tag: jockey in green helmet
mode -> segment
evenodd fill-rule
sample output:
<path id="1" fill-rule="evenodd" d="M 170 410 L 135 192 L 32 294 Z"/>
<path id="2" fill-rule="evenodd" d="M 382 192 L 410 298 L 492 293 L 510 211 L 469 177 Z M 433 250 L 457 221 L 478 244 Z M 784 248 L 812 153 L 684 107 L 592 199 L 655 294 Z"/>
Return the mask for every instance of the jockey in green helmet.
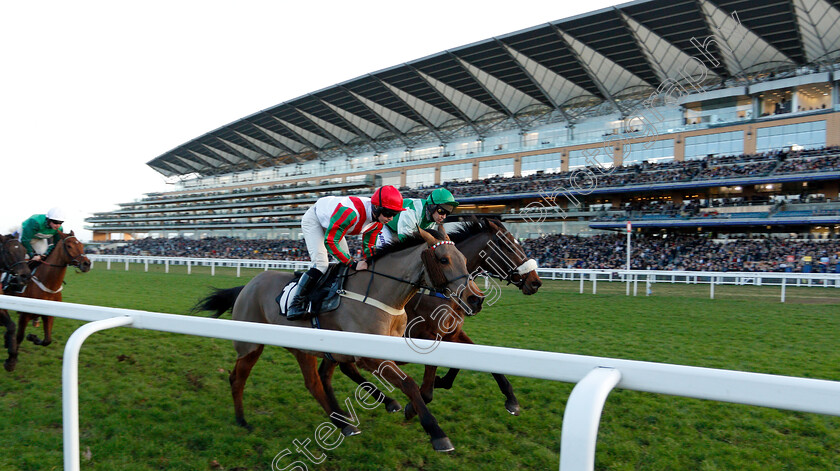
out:
<path id="1" fill-rule="evenodd" d="M 431 229 L 436 225 L 443 224 L 447 216 L 452 213 L 459 204 L 450 191 L 444 188 L 437 188 L 431 192 L 427 198 L 422 200 L 417 198 L 404 198 L 403 205 L 405 211 L 397 214 L 390 222 L 386 223 L 377 240 L 378 247 L 396 240 L 402 240 L 414 233 L 418 226 L 423 229 Z"/>

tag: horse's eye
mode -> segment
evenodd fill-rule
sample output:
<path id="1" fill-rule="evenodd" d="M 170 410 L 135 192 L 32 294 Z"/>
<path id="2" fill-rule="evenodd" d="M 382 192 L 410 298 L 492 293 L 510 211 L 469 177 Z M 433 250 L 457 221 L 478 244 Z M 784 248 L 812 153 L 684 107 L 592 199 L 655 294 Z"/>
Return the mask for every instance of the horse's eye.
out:
<path id="1" fill-rule="evenodd" d="M 449 263 L 449 258 L 447 257 L 443 257 L 440 259 L 440 263 L 444 265 L 450 264 Z"/>

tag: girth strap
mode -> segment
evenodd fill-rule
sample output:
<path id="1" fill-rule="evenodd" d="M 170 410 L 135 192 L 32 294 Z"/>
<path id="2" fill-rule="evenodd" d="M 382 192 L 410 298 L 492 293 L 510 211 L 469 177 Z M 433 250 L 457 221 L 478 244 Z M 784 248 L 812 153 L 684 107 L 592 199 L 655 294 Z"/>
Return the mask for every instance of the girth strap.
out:
<path id="1" fill-rule="evenodd" d="M 345 291 L 340 291 L 339 294 L 344 297 L 366 304 L 381 310 L 393 316 L 400 316 L 405 314 L 405 310 L 403 309 L 398 310 L 379 301 L 353 292 Z"/>

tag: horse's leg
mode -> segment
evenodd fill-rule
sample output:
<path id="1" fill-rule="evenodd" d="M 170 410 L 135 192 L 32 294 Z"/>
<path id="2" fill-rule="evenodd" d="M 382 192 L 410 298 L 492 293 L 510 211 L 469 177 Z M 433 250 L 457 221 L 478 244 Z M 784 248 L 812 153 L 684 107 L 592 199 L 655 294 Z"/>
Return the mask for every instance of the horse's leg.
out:
<path id="1" fill-rule="evenodd" d="M 395 412 L 403 409 L 398 401 L 386 395 L 376 387 L 373 383 L 366 380 L 360 373 L 354 363 L 338 363 L 339 367 L 343 374 L 361 386 L 375 399 L 380 403 L 385 403 L 387 412 Z M 324 381 L 324 375 L 320 372 L 327 365 L 332 364 L 329 375 L 331 378 L 336 363 L 325 358 L 322 362 L 318 373 L 321 374 L 322 382 Z"/>
<path id="2" fill-rule="evenodd" d="M 496 381 L 500 390 L 504 395 L 506 399 L 505 403 L 505 407 L 510 414 L 517 416 L 520 414 L 520 406 L 517 399 L 514 394 L 512 386 L 507 378 L 501 374 L 491 373 Z M 456 343 L 475 344 L 467 334 L 460 329 L 454 336 L 451 341 Z M 455 369 L 451 369 L 442 380 L 442 382 L 448 380 L 448 386 L 444 386 L 447 390 L 451 387 L 455 377 L 460 370 Z M 438 377 L 434 385 L 437 387 L 438 381 L 442 379 Z"/>
<path id="3" fill-rule="evenodd" d="M 8 359 L 4 361 L 4 368 L 10 372 L 14 370 L 17 362 L 17 345 L 15 337 L 16 327 L 7 310 L 0 310 L 0 321 L 6 329 L 4 336 L 4 346 L 8 351 L 9 355 Z"/>
<path id="4" fill-rule="evenodd" d="M 24 333 L 29 321 L 32 317 L 29 313 L 19 312 L 19 319 L 17 329 L 16 338 L 17 348 L 19 348 L 24 339 Z"/>
<path id="5" fill-rule="evenodd" d="M 437 421 L 428 409 L 414 380 L 402 371 L 393 361 L 368 358 L 359 358 L 358 362 L 361 367 L 366 369 L 393 385 L 397 386 L 406 395 L 417 412 L 422 426 L 429 436 L 433 446 L 436 451 L 446 452 L 454 450 L 452 443 L 440 427 Z"/>
<path id="6" fill-rule="evenodd" d="M 423 382 L 420 388 L 421 396 L 426 404 L 432 403 L 435 385 L 437 366 L 433 365 L 425 365 Z M 406 407 L 405 413 L 406 419 L 411 419 L 417 414 L 410 402 Z"/>
<path id="7" fill-rule="evenodd" d="M 317 363 L 317 357 L 295 350 L 290 349 L 295 356 L 299 364 L 307 388 L 312 395 L 319 403 L 328 415 L 332 423 L 341 431 L 344 436 L 350 436 L 362 433 L 356 426 L 359 422 L 357 413 L 348 415 L 341 409 L 334 395 L 330 380 L 331 372 L 324 372 L 328 380 L 326 384 L 322 382 Z M 342 417 L 347 420 L 341 420 Z"/>
<path id="8" fill-rule="evenodd" d="M 40 344 L 42 346 L 48 346 L 52 341 L 52 332 L 54 317 L 50 316 L 41 316 L 43 321 L 44 339 Z"/>
<path id="9" fill-rule="evenodd" d="M 229 376 L 235 411 L 236 423 L 250 431 L 253 428 L 244 420 L 243 397 L 245 384 L 253 366 L 258 360 L 264 348 L 264 345 L 258 345 L 256 349 L 237 359 L 233 370 Z"/>

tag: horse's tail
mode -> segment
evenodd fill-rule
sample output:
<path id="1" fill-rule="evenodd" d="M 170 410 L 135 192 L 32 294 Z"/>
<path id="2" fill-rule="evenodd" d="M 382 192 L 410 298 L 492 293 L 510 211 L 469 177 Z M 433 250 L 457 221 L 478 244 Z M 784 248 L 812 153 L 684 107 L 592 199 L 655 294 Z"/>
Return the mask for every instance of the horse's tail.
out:
<path id="1" fill-rule="evenodd" d="M 237 298 L 240 293 L 245 286 L 240 286 L 226 289 L 212 288 L 212 293 L 198 301 L 189 312 L 194 313 L 201 311 L 217 311 L 210 317 L 218 318 L 227 311 L 232 309 Z"/>

